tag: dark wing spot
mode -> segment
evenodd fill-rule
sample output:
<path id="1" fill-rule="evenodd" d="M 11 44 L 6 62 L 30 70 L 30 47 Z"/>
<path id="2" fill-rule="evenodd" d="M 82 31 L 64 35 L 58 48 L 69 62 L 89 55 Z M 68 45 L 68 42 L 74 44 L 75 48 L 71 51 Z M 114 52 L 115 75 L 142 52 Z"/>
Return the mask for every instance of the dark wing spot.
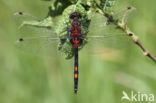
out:
<path id="1" fill-rule="evenodd" d="M 127 6 L 127 10 L 129 10 L 133 8 L 129 6 L 128 8 Z"/>
<path id="2" fill-rule="evenodd" d="M 23 12 L 18 12 L 19 15 L 23 15 Z"/>
<path id="3" fill-rule="evenodd" d="M 19 41 L 20 42 L 24 41 L 24 39 L 22 38 L 20 38 Z"/>

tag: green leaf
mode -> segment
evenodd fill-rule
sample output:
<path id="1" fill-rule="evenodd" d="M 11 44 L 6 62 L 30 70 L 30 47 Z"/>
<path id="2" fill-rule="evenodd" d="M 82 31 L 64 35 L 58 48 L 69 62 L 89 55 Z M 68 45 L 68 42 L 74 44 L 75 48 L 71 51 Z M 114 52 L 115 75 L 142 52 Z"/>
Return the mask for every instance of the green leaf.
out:
<path id="1" fill-rule="evenodd" d="M 71 2 L 68 0 L 53 0 L 50 7 L 49 14 L 52 16 L 56 16 L 61 15 L 65 8 L 67 8 L 70 4 L 71 6 Z"/>
<path id="2" fill-rule="evenodd" d="M 34 21 L 36 20 L 32 21 L 23 21 L 21 25 L 21 27 L 25 25 L 27 25 L 39 27 L 47 27 L 48 28 L 52 26 L 53 25 L 52 18 L 50 17 L 46 17 L 48 18 L 41 20 L 43 21 Z"/>
<path id="3" fill-rule="evenodd" d="M 101 4 L 100 5 L 104 12 L 107 13 L 111 13 L 112 12 L 112 8 L 115 4 L 116 0 L 101 0 Z"/>

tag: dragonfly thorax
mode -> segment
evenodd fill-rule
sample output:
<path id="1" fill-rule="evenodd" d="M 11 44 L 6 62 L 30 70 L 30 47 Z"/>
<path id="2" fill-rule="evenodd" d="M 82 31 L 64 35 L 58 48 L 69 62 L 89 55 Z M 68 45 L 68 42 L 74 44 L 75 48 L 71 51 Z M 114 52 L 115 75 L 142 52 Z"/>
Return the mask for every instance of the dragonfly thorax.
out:
<path id="1" fill-rule="evenodd" d="M 70 30 L 70 36 L 71 40 L 70 41 L 72 45 L 76 48 L 78 48 L 78 47 L 81 43 L 82 42 L 81 37 L 82 39 L 81 28 L 81 23 L 80 18 L 81 20 L 81 14 L 77 12 L 73 12 L 70 16 L 70 19 L 72 19 L 72 22 Z"/>

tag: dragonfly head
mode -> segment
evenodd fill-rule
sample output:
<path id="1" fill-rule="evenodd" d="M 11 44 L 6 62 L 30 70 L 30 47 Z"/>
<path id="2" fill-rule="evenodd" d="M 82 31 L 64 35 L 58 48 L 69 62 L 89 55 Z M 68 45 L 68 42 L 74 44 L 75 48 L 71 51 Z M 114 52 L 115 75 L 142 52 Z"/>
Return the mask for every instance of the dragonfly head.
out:
<path id="1" fill-rule="evenodd" d="M 79 12 L 74 12 L 70 15 L 70 19 L 72 19 L 76 18 L 81 19 L 82 16 L 81 15 Z"/>

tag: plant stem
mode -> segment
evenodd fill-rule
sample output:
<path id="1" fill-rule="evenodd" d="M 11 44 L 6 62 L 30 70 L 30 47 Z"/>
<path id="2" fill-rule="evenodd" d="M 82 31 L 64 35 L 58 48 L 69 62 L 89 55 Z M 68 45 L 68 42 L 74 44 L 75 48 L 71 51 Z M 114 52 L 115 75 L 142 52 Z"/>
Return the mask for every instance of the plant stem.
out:
<path id="1" fill-rule="evenodd" d="M 143 55 L 148 57 L 154 61 L 156 64 L 156 58 L 148 51 L 149 50 L 145 48 L 145 47 L 136 35 L 131 31 L 130 30 L 126 24 L 124 25 L 122 25 L 114 23 L 116 25 L 123 31 L 132 39 L 134 43 L 142 49 L 143 53 Z"/>
<path id="2" fill-rule="evenodd" d="M 108 19 L 109 23 L 111 23 L 115 25 L 124 32 L 127 34 L 125 35 L 127 35 L 132 39 L 134 43 L 142 49 L 143 53 L 143 55 L 148 57 L 154 61 L 156 64 L 156 58 L 148 51 L 149 50 L 145 48 L 145 47 L 139 39 L 128 27 L 126 23 L 122 22 L 121 23 L 119 22 L 115 22 L 118 20 L 115 20 L 111 14 L 106 14 L 97 4 L 97 8 L 98 7 L 100 12 L 98 12 L 102 14 Z M 131 8 L 132 7 L 128 7 L 127 9 Z M 121 18 L 123 19 L 125 18 Z M 121 20 L 123 21 L 125 20 Z"/>

